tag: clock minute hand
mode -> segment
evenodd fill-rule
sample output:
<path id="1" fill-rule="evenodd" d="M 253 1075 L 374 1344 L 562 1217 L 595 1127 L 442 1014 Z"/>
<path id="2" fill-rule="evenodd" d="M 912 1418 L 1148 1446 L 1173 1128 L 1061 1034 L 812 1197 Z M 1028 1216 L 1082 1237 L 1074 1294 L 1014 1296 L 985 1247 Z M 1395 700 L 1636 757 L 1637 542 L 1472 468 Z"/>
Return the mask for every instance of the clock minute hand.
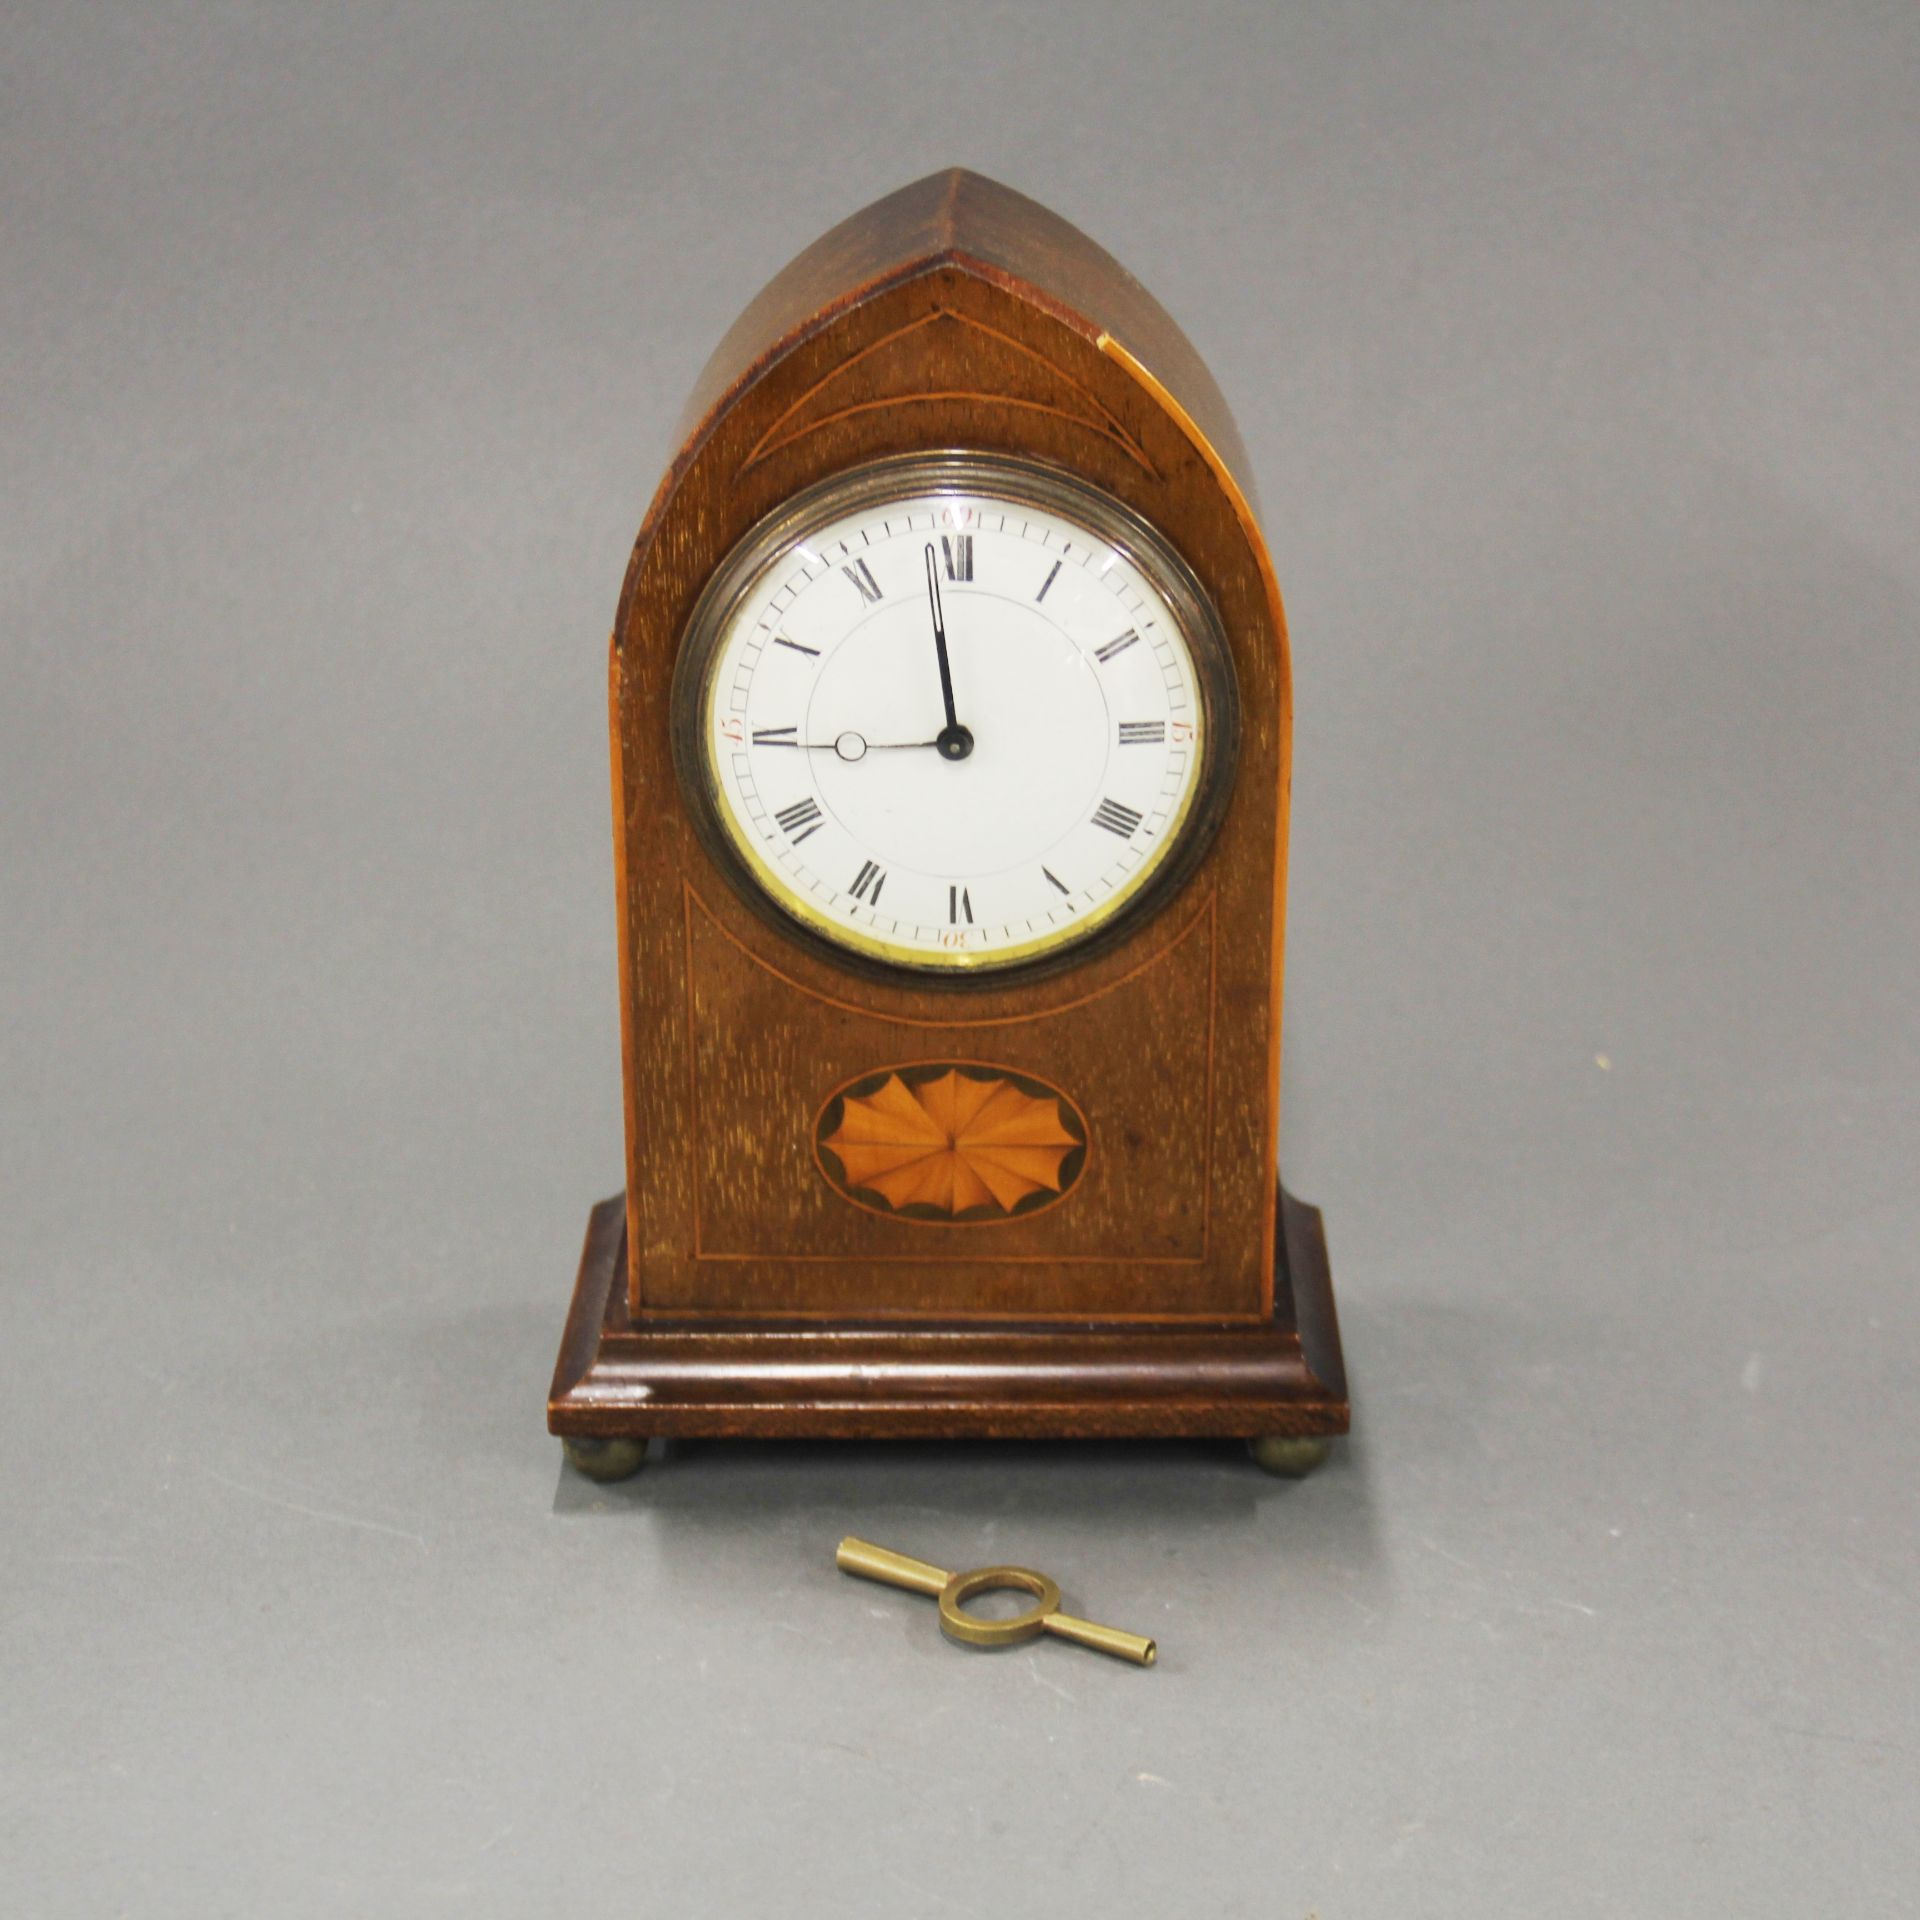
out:
<path id="1" fill-rule="evenodd" d="M 958 725 L 938 581 L 938 571 L 935 547 L 929 542 L 924 551 L 934 637 L 947 730 L 956 730 Z"/>
<path id="2" fill-rule="evenodd" d="M 935 547 L 929 542 L 925 547 L 925 562 L 936 652 L 946 723 L 935 743 L 943 758 L 953 761 L 965 760 L 973 751 L 974 743 L 972 733 L 958 722 L 953 689 L 947 640 L 944 626 Z"/>

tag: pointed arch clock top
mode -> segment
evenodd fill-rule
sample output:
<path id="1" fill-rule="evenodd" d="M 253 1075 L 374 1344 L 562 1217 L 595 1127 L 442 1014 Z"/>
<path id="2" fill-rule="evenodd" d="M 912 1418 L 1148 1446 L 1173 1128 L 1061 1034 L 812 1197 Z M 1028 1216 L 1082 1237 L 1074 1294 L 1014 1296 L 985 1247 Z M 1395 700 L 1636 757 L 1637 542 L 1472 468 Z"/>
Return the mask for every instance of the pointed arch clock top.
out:
<path id="1" fill-rule="evenodd" d="M 972 273 L 1047 312 L 1105 351 L 1110 344 L 1152 378 L 1210 446 L 1249 500 L 1254 490 L 1245 448 L 1223 395 L 1195 348 L 1161 303 L 1114 257 L 1074 225 L 1027 196 L 972 170 L 952 167 L 904 186 L 836 225 L 782 268 L 741 312 L 703 368 L 676 429 L 676 441 L 685 444 L 767 365 L 852 307 L 901 282 L 943 267 Z"/>

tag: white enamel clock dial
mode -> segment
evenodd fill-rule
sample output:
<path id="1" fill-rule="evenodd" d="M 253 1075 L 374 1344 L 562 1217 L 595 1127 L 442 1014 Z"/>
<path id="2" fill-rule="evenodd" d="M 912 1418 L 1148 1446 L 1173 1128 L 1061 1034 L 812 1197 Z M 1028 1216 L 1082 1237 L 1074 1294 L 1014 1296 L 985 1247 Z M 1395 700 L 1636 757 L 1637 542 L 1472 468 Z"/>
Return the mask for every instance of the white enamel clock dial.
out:
<path id="1" fill-rule="evenodd" d="M 695 616 L 676 689 L 683 769 L 747 886 L 821 939 L 895 966 L 963 974 L 1030 962 L 1075 945 L 1146 903 L 1191 857 L 1230 769 L 1233 682 L 1219 623 L 1183 564 L 1146 525 L 1085 483 L 1027 463 L 958 455 L 883 463 L 817 489 L 751 537 L 721 569 Z"/>

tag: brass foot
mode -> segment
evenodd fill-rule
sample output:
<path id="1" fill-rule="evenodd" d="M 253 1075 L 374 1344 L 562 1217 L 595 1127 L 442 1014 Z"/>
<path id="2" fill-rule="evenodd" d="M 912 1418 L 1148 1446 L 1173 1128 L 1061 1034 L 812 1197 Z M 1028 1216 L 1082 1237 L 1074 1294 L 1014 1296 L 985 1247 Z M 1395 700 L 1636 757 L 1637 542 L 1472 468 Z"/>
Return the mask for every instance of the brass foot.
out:
<path id="1" fill-rule="evenodd" d="M 622 1481 L 635 1475 L 645 1463 L 647 1441 L 624 1437 L 563 1436 L 562 1443 L 565 1456 L 571 1466 L 582 1475 L 597 1482 L 608 1483 Z"/>
<path id="2" fill-rule="evenodd" d="M 1249 1453 L 1254 1463 L 1264 1471 L 1280 1477 L 1302 1478 L 1326 1460 L 1332 1443 L 1327 1435 L 1264 1435 L 1247 1442 Z"/>

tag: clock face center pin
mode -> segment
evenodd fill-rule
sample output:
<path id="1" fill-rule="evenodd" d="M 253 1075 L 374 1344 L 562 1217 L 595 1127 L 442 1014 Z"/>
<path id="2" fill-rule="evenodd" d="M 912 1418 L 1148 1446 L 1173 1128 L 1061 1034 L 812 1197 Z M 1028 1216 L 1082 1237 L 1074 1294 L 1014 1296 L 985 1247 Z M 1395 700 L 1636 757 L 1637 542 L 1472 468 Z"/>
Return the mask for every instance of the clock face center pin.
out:
<path id="1" fill-rule="evenodd" d="M 966 725 L 956 724 L 942 729 L 936 739 L 936 748 L 942 758 L 954 762 L 963 761 L 973 753 L 975 744 L 974 736 Z"/>

